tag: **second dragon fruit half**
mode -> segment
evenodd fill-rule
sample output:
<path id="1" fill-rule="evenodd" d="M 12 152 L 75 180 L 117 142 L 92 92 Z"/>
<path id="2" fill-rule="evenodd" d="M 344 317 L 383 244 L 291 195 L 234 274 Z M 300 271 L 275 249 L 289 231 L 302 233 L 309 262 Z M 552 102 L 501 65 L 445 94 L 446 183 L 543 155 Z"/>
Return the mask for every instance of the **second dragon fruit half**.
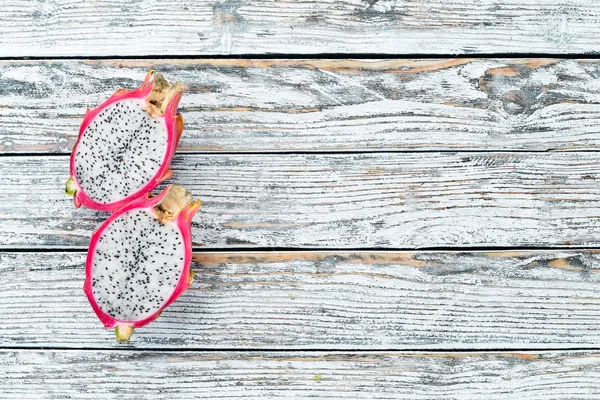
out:
<path id="1" fill-rule="evenodd" d="M 157 318 L 161 311 L 191 285 L 191 220 L 201 204 L 199 200 L 194 201 L 191 194 L 180 185 L 170 185 L 155 198 L 149 191 L 173 175 L 170 164 L 183 129 L 183 118 L 176 112 L 184 87 L 178 82 L 171 86 L 161 74 L 150 71 L 139 88 L 132 90 L 119 89 L 97 109 L 87 111 L 71 156 L 70 177 L 66 185 L 66 193 L 73 196 L 75 204 L 113 213 L 92 236 L 87 257 L 84 291 L 95 313 L 106 328 L 114 328 L 118 342 L 128 342 L 134 328 L 143 326 Z"/>
<path id="2" fill-rule="evenodd" d="M 83 290 L 97 315 L 106 328 L 114 328 L 118 341 L 128 341 L 133 329 L 147 324 L 157 318 L 161 311 L 191 285 L 193 276 L 189 269 L 192 253 L 190 223 L 200 204 L 199 200 L 193 201 L 192 195 L 179 185 L 170 185 L 157 197 L 148 196 L 136 200 L 117 210 L 92 236 L 86 263 L 86 279 Z"/>

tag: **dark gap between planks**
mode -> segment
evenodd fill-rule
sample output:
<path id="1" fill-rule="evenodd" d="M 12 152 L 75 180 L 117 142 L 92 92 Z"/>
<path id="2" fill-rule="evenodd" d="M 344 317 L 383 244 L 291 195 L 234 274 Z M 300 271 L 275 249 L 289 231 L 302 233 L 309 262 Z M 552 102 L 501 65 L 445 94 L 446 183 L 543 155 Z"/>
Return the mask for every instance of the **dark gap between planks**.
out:
<path id="1" fill-rule="evenodd" d="M 247 352 L 265 352 L 288 353 L 300 352 L 321 353 L 392 353 L 424 354 L 437 353 L 466 353 L 470 354 L 485 353 L 500 353 L 533 352 L 537 353 L 544 352 L 579 351 L 600 351 L 600 347 L 588 347 L 574 346 L 539 348 L 505 348 L 501 347 L 495 348 L 486 348 L 464 349 L 457 348 L 445 349 L 404 349 L 400 348 L 372 349 L 337 349 L 329 347 L 327 348 L 295 348 L 291 349 L 279 348 L 204 348 L 201 347 L 180 349 L 176 348 L 138 348 L 131 344 L 122 344 L 117 347 L 82 347 L 74 348 L 68 347 L 46 346 L 25 347 L 13 346 L 0 346 L 0 351 L 4 350 L 11 351 L 17 350 L 34 351 L 122 351 L 149 352 L 216 352 L 240 353 Z"/>
<path id="2" fill-rule="evenodd" d="M 310 247 L 242 247 L 218 248 L 192 247 L 193 253 L 243 253 L 288 252 L 358 252 L 382 252 L 387 253 L 396 252 L 400 253 L 415 252 L 436 252 L 477 253 L 513 251 L 521 252 L 532 251 L 583 250 L 596 251 L 600 250 L 600 246 L 579 246 L 565 245 L 561 246 L 464 246 L 450 247 L 450 246 L 402 248 L 366 247 L 362 248 Z M 63 247 L 6 247 L 0 246 L 0 253 L 71 253 L 86 252 L 88 248 L 80 246 L 67 248 Z"/>
<path id="3" fill-rule="evenodd" d="M 322 59 L 411 59 L 419 60 L 424 59 L 474 58 L 487 59 L 503 58 L 508 59 L 531 58 L 568 59 L 595 59 L 600 58 L 600 52 L 576 53 L 537 53 L 533 52 L 525 53 L 475 53 L 468 53 L 453 54 L 443 53 L 415 54 L 360 53 L 309 53 L 305 54 L 295 53 L 272 53 L 250 54 L 185 54 L 163 55 L 123 56 L 119 55 L 105 56 L 83 55 L 73 56 L 54 56 L 50 57 L 42 56 L 0 57 L 0 61 L 28 61 L 43 60 L 47 61 L 60 60 L 79 60 L 83 59 L 92 60 L 154 60 L 177 59 L 279 59 L 283 60 Z"/>
<path id="4" fill-rule="evenodd" d="M 221 155 L 225 156 L 236 155 L 321 155 L 368 154 L 377 154 L 381 153 L 392 154 L 400 154 L 421 153 L 425 154 L 438 153 L 449 153 L 453 154 L 462 153 L 526 153 L 534 154 L 549 153 L 575 153 L 579 152 L 584 153 L 592 153 L 600 151 L 600 149 L 587 148 L 585 149 L 573 149 L 563 148 L 538 150 L 518 149 L 421 149 L 417 148 L 411 149 L 404 149 L 384 148 L 382 149 L 346 150 L 287 150 L 233 151 L 208 151 L 194 150 L 190 151 L 182 150 L 177 150 L 177 154 L 190 155 Z M 60 152 L 2 152 L 0 157 L 37 157 L 70 156 L 70 153 Z"/>

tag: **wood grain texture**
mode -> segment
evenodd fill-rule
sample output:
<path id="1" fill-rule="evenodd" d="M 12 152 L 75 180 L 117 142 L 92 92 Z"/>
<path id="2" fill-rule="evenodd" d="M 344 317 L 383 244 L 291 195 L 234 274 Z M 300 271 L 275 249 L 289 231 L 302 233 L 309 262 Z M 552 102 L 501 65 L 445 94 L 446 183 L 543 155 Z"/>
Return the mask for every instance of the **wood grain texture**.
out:
<path id="1" fill-rule="evenodd" d="M 303 352 L 291 353 L 217 352 L 57 351 L 4 351 L 0 352 L 1 395 L 3 399 L 47 399 L 51 398 L 112 399 L 253 399 L 257 398 L 346 399 L 471 399 L 475 400 L 540 399 L 548 400 L 597 398 L 600 393 L 600 355 L 595 352 L 452 353 L 419 353 L 377 352 L 369 353 Z"/>
<path id="2" fill-rule="evenodd" d="M 164 2 L 147 1 L 130 3 L 103 1 L 90 2 L 6 0 L 0 12 L 0 57 L 104 56 L 175 55 L 299 53 L 303 54 L 326 53 L 455 54 L 492 53 L 595 53 L 599 51 L 600 33 L 597 28 L 600 21 L 600 5 L 592 0 L 576 0 L 557 2 L 553 0 L 482 0 L 475 2 L 468 0 L 297 0 L 282 2 L 263 0 L 176 1 Z"/>
<path id="3" fill-rule="evenodd" d="M 172 178 L 202 200 L 203 204 L 192 225 L 193 244 L 207 248 L 263 248 L 267 247 L 320 248 L 404 248 L 482 246 L 600 246 L 600 187 L 597 181 L 600 171 L 600 161 L 595 153 L 583 152 L 562 153 L 427 153 L 319 155 L 177 155 L 172 165 L 176 175 Z M 2 157 L 0 169 L 0 245 L 5 248 L 34 247 L 87 248 L 90 235 L 107 216 L 102 212 L 74 208 L 71 199 L 63 193 L 68 171 L 68 156 L 41 157 Z"/>
<path id="4" fill-rule="evenodd" d="M 152 323 L 135 331 L 130 347 L 149 349 L 247 348 L 258 349 L 315 349 L 330 350 L 353 349 L 495 349 L 595 348 L 600 344 L 600 251 L 558 250 L 517 252 L 296 252 L 196 253 L 192 266 L 195 276 L 194 285 Z M 0 347 L 125 348 L 116 343 L 113 330 L 105 330 L 95 316 L 82 291 L 85 253 L 0 253 Z"/>
<path id="5" fill-rule="evenodd" d="M 185 118 L 186 126 L 179 151 L 228 152 L 351 150 L 387 151 L 392 150 L 519 150 L 596 149 L 600 144 L 600 67 L 598 60 L 558 60 L 536 59 L 499 60 L 310 60 L 292 61 L 270 60 L 216 60 L 113 61 L 37 61 L 0 63 L 0 153 L 70 153 L 86 108 L 95 107 L 120 87 L 135 88 L 149 68 L 163 71 L 169 79 L 182 81 L 187 86 L 180 109 Z"/>

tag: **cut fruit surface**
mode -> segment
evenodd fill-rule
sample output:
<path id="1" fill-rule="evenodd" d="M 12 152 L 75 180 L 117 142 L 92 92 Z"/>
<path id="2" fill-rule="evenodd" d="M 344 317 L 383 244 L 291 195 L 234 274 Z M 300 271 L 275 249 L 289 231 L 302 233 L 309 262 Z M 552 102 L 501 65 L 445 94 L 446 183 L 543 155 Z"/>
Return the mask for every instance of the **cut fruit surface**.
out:
<path id="1" fill-rule="evenodd" d="M 70 177 L 66 185 L 66 192 L 74 196 L 75 206 L 82 205 L 99 210 L 112 211 L 134 199 L 141 197 L 154 188 L 162 181 L 172 176 L 170 164 L 183 129 L 183 121 L 181 116 L 177 114 L 177 109 L 183 90 L 182 85 L 178 83 L 171 85 L 159 74 L 150 71 L 141 86 L 134 90 L 119 90 L 99 107 L 88 111 L 81 126 L 78 139 L 71 154 Z"/>
<path id="2" fill-rule="evenodd" d="M 119 209 L 92 235 L 86 262 L 86 279 L 84 290 L 93 309 L 106 328 L 115 328 L 118 340 L 127 341 L 134 328 L 143 326 L 157 318 L 160 312 L 190 286 L 192 279 L 189 267 L 191 260 L 191 221 L 200 206 L 199 200 L 193 201 L 191 194 L 179 185 L 170 185 L 157 197 L 148 196 L 135 200 Z"/>

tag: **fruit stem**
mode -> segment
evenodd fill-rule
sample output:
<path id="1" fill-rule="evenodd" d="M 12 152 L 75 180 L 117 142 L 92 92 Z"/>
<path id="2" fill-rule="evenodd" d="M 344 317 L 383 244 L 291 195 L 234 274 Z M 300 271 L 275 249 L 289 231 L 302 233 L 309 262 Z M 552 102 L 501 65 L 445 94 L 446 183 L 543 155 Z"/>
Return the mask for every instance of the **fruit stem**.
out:
<path id="1" fill-rule="evenodd" d="M 168 105 L 173 97 L 178 93 L 183 92 L 183 86 L 178 82 L 172 85 L 166 80 L 162 74 L 155 73 L 153 77 L 153 88 L 147 99 L 147 106 L 146 108 L 149 114 L 153 116 L 160 116 L 164 115 Z"/>
<path id="2" fill-rule="evenodd" d="M 134 330 L 133 326 L 129 325 L 116 325 L 115 330 L 116 338 L 119 343 L 129 343 L 130 339 L 131 336 Z"/>
<path id="3" fill-rule="evenodd" d="M 168 192 L 154 208 L 154 218 L 163 223 L 174 220 L 176 219 L 178 214 L 185 209 L 191 204 L 193 203 L 193 198 L 191 193 L 181 186 L 176 184 L 172 184 L 166 189 Z"/>
<path id="4" fill-rule="evenodd" d="M 66 181 L 65 186 L 65 193 L 68 195 L 74 195 L 77 191 L 77 187 L 73 178 L 74 177 L 71 177 Z"/>

